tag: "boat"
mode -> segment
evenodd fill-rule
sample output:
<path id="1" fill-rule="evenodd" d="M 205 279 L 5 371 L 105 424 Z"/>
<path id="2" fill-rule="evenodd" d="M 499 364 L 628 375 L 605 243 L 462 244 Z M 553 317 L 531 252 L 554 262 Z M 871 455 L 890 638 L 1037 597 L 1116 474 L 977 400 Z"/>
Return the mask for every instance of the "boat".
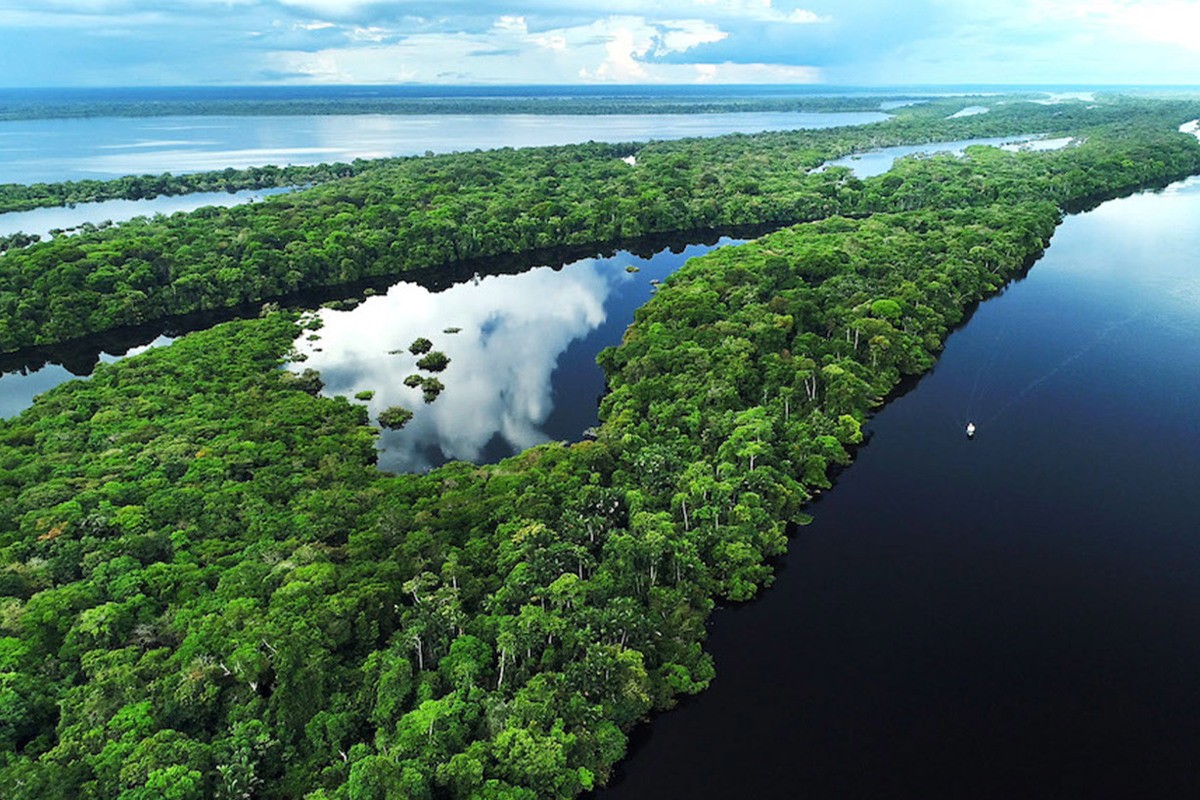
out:
<path id="1" fill-rule="evenodd" d="M 966 426 L 966 434 L 968 438 L 973 438 L 975 434 L 976 430 L 976 425 L 972 422 L 968 422 Z"/>

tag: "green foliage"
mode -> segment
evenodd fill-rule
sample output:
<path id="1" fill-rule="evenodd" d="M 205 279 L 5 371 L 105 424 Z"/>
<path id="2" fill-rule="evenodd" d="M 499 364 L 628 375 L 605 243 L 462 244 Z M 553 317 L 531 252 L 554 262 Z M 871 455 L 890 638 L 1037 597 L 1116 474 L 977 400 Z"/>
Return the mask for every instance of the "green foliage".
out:
<path id="1" fill-rule="evenodd" d="M 440 351 L 432 351 L 417 361 L 417 367 L 423 370 L 434 372 L 442 372 L 448 365 L 451 361 L 445 354 Z"/>
<path id="2" fill-rule="evenodd" d="M 862 439 L 861 423 L 903 377 L 925 371 L 967 307 L 1011 281 L 1046 246 L 1066 202 L 1084 202 L 1200 168 L 1196 145 L 1159 130 L 1172 112 L 1125 120 L 1058 155 L 973 152 L 969 160 L 926 158 L 902 164 L 892 180 L 854 182 L 844 175 L 815 179 L 831 192 L 803 207 L 826 217 L 687 262 L 637 314 L 621 345 L 599 355 L 610 383 L 595 441 L 539 446 L 497 465 L 450 464 L 422 475 L 386 476 L 375 469 L 374 431 L 361 404 L 319 396 L 320 378 L 278 368 L 301 330 L 294 318 L 276 313 L 191 334 L 48 392 L 20 417 L 0 422 L 0 784 L 12 797 L 566 798 L 606 783 L 637 721 L 708 685 L 714 668 L 702 648 L 707 617 L 718 600 L 745 601 L 772 580 L 771 560 L 785 550 L 789 528 Z M 390 226 L 371 216 L 384 185 L 344 183 L 301 212 L 287 263 L 354 272 L 335 258 Z M 591 144 L 582 148 L 421 160 L 424 177 L 395 192 L 440 192 L 449 184 L 505 187 L 515 163 L 539 176 L 526 204 L 553 194 L 570 156 L 601 173 L 612 152 Z M 637 159 L 659 181 L 676 172 L 682 196 L 732 165 L 770 159 L 806 138 L 789 134 L 647 147 Z M 111 248 L 109 267 L 131 257 L 131 241 L 109 234 L 58 251 L 38 245 L 3 257 L 8 276 L 36 262 L 50 274 Z M 759 173 L 758 194 L 737 191 L 737 208 L 751 217 L 814 187 L 785 156 L 792 178 Z M 527 224 L 518 212 L 485 229 L 525 244 L 560 234 L 576 199 Z M 120 273 L 93 263 L 74 275 L 97 302 L 119 296 Z M 9 333 L 31 320 L 63 319 L 15 311 L 32 291 L 0 296 Z M 171 223 L 144 228 L 163 249 L 142 254 L 150 275 L 163 267 Z M 229 248 L 245 247 L 256 233 L 223 222 L 212 231 Z M 320 236 L 318 207 L 334 216 L 346 238 Z M 487 219 L 448 213 L 442 223 L 460 234 Z M 1001 111 L 987 126 L 1041 119 Z M 452 192 L 426 198 L 434 209 L 455 205 Z M 186 258 L 222 262 L 217 246 Z M 425 391 L 442 388 L 437 379 L 414 376 Z M 1064 119 L 1107 115 L 1071 108 Z M 636 208 L 664 208 L 652 195 Z"/>
<path id="3" fill-rule="evenodd" d="M 312 289 L 502 255 L 529 254 L 550 247 L 597 246 L 660 233 L 752 225 L 781 225 L 847 215 L 1047 200 L 1070 210 L 1125 191 L 1186 176 L 1200 167 L 1200 145 L 1174 128 L 1200 114 L 1198 103 L 1115 99 L 1103 103 L 1048 106 L 1017 102 L 995 105 L 989 114 L 945 120 L 951 100 L 915 106 L 878 125 L 626 145 L 590 144 L 358 162 L 275 174 L 269 168 L 194 176 L 120 179 L 147 184 L 121 196 L 150 196 L 174 180 L 198 190 L 209 180 L 227 184 L 316 183 L 309 188 L 252 204 L 146 219 L 11 250 L 0 257 L 0 353 L 186 313 L 238 306 Z M 904 159 L 889 175 L 862 181 L 842 169 L 814 170 L 827 159 L 888 144 L 1028 133 L 1068 133 L 1085 140 L 1080 146 L 1044 153 L 1009 153 L 990 148 L 973 149 L 968 159 L 945 157 Z M 817 280 L 838 270 L 838 253 L 806 263 L 807 277 Z M 636 169 L 619 160 L 636 150 Z"/>
<path id="4" fill-rule="evenodd" d="M 34 244 L 41 240 L 41 236 L 37 234 L 26 234 L 20 231 L 7 235 L 0 235 L 0 254 L 11 249 L 17 249 Z"/>
<path id="5" fill-rule="evenodd" d="M 353 164 L 334 163 L 311 166 L 265 166 L 197 173 L 129 176 L 104 181 L 90 179 L 52 183 L 18 184 L 0 184 L 0 213 L 29 210 L 40 207 L 66 206 L 115 199 L 135 200 L 202 192 L 236 192 L 242 190 L 312 185 L 357 174 L 369 162 L 357 161 Z M 80 229 L 92 232 L 103 227 L 85 223 Z"/>
<path id="6" fill-rule="evenodd" d="M 413 415 L 412 411 L 402 406 L 392 406 L 379 413 L 377 420 L 380 425 L 385 428 L 397 430 L 402 428 L 412 419 Z"/>
<path id="7" fill-rule="evenodd" d="M 424 402 L 429 403 L 433 402 L 445 388 L 442 382 L 437 377 L 427 377 L 421 379 L 420 384 Z"/>
<path id="8" fill-rule="evenodd" d="M 427 338 L 423 337 L 419 337 L 410 344 L 408 351 L 414 355 L 419 355 L 427 353 L 432 349 L 433 343 Z"/>

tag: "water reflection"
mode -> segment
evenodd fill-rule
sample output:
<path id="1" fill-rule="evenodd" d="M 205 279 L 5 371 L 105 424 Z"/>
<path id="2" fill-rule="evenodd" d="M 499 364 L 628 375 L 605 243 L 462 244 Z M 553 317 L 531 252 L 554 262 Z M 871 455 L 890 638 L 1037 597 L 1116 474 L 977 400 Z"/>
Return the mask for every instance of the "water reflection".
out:
<path id="1" fill-rule="evenodd" d="M 596 795 L 599 800 L 754 797 L 874 798 L 929 797 L 1193 797 L 1197 773 L 1191 747 L 1200 710 L 1200 648 L 1194 633 L 1200 625 L 1200 492 L 1200 358 L 1200 268 L 1200 178 L 1115 201 L 1064 220 L 1046 254 L 1025 278 L 979 306 L 967 325 L 949 338 L 936 369 L 870 420 L 871 442 L 813 511 L 816 518 L 790 545 L 785 574 L 761 600 L 719 614 L 708 643 L 719 677 L 705 693 L 655 722 L 653 733 L 624 766 L 626 782 Z M 970 417 L 982 424 L 970 443 L 961 428 Z"/>
<path id="2" fill-rule="evenodd" d="M 643 259 L 623 251 L 610 258 L 587 258 L 560 269 L 541 267 L 516 275 L 487 276 L 434 292 L 413 283 L 397 283 L 383 295 L 368 298 L 352 311 L 322 310 L 319 338 L 301 337 L 296 347 L 307 359 L 289 366 L 296 371 L 311 367 L 320 370 L 327 394 L 351 398 L 362 392 L 375 392 L 365 403 L 373 419 L 388 406 L 403 405 L 416 413 L 403 431 L 382 431 L 379 466 L 390 471 L 422 471 L 454 459 L 488 463 L 548 440 L 580 438 L 587 427 L 596 424 L 597 401 L 604 388 L 603 375 L 594 358 L 601 348 L 618 343 L 634 312 L 654 292 L 654 286 L 689 258 L 712 249 L 710 245 L 691 245 L 676 252 L 665 250 Z M 403 385 L 404 377 L 420 372 L 407 346 L 417 337 L 426 337 L 452 360 L 445 371 L 437 375 L 446 388 L 433 403 L 423 403 L 421 389 Z"/>
<path id="3" fill-rule="evenodd" d="M 877 112 L 798 113 L 793 111 L 701 114 L 635 114 L 595 116 L 506 114 L 488 115 L 323 115 L 272 117 L 221 117 L 105 118 L 11 121 L 0 122 L 0 134 L 6 146 L 0 150 L 0 182 L 28 183 L 166 172 L 181 173 L 270 164 L 302 164 L 490 148 L 570 144 L 592 140 L 615 142 L 867 124 L 889 118 Z"/>
<path id="4" fill-rule="evenodd" d="M 948 116 L 948 118 L 953 119 L 979 115 L 990 112 L 990 107 L 976 105 L 966 107 Z"/>
<path id="5" fill-rule="evenodd" d="M 0 235 L 9 235 L 18 231 L 48 239 L 52 230 L 69 231 L 86 223 L 98 224 L 106 220 L 115 223 L 125 222 L 139 216 L 168 215 L 179 212 L 189 212 L 205 206 L 230 207 L 256 201 L 268 196 L 290 191 L 290 188 L 270 188 L 233 192 L 208 192 L 134 200 L 119 199 L 77 204 L 72 206 L 43 208 L 19 212 L 0 213 Z"/>
<path id="6" fill-rule="evenodd" d="M 34 365 L 26 365 L 8 372 L 0 373 L 0 418 L 13 417 L 32 405 L 35 397 L 64 382 L 90 375 L 97 363 L 112 363 L 123 358 L 143 352 L 151 348 L 169 344 L 173 339 L 165 335 L 160 335 L 151 341 L 118 353 L 102 352 L 88 363 L 76 363 L 65 359 L 63 363 L 47 361 Z"/>
<path id="7" fill-rule="evenodd" d="M 985 138 L 889 147 L 867 152 L 853 154 L 827 162 L 818 169 L 819 171 L 834 167 L 844 167 L 850 169 L 855 176 L 861 179 L 882 175 L 891 170 L 897 159 L 915 155 L 929 155 L 943 153 L 961 156 L 969 146 L 990 146 L 1010 150 L 1050 150 L 1064 147 L 1072 142 L 1072 138 L 1047 139 L 1034 135 Z"/>

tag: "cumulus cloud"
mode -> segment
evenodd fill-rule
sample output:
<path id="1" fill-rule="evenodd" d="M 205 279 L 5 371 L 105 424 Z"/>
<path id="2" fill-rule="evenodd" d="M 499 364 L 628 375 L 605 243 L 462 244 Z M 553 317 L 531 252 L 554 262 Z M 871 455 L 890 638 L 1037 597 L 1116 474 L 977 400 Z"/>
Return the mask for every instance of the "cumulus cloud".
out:
<path id="1" fill-rule="evenodd" d="M 15 86 L 166 83 L 245 83 L 269 79 L 290 82 L 392 82 L 398 80 L 485 83 L 570 83 L 582 80 L 681 83 L 696 81 L 812 81 L 871 84 L 993 82 L 1192 83 L 1200 69 L 1200 1 L 1181 0 L 909 0 L 900 11 L 893 0 L 655 0 L 524 0 L 146 0 L 0 0 L 0 28 L 11 34 L 0 49 L 0 82 Z"/>
<path id="2" fill-rule="evenodd" d="M 655 51 L 658 56 L 676 52 L 684 52 L 701 45 L 717 42 L 728 37 L 728 33 L 709 22 L 698 20 L 678 20 L 661 22 L 658 26 L 660 32 Z"/>
<path id="3" fill-rule="evenodd" d="M 618 28 L 605 45 L 606 58 L 592 74 L 585 68 L 580 70 L 580 75 L 585 78 L 594 77 L 600 80 L 610 79 L 615 81 L 636 82 L 646 78 L 647 74 L 645 67 L 637 58 L 649 52 L 653 40 L 639 39 L 630 28 Z"/>
<path id="4" fill-rule="evenodd" d="M 531 37 L 531 41 L 538 46 L 552 50 L 561 51 L 565 51 L 567 47 L 567 42 L 565 37 L 560 34 L 553 34 L 549 35 L 541 35 Z"/>
<path id="5" fill-rule="evenodd" d="M 375 26 L 368 27 L 356 27 L 348 31 L 347 35 L 350 40 L 356 42 L 365 42 L 380 43 L 395 35 L 393 32 L 381 27 Z"/>
<path id="6" fill-rule="evenodd" d="M 311 75 L 305 81 L 356 83 L 383 82 L 398 71 L 416 82 L 445 82 L 449 72 L 455 81 L 492 82 L 499 75 L 509 82 L 566 83 L 581 81 L 625 83 L 635 82 L 686 83 L 699 79 L 720 80 L 730 69 L 708 70 L 698 76 L 692 66 L 659 63 L 658 59 L 723 39 L 727 34 L 709 22 L 693 19 L 654 21 L 641 16 L 608 17 L 579 25 L 531 32 L 525 16 L 505 15 L 495 19 L 486 33 L 421 33 L 405 36 L 402 41 L 370 48 L 370 58 L 360 58 L 355 46 L 326 47 L 316 53 L 286 51 L 269 54 L 271 69 L 279 73 Z"/>
<path id="7" fill-rule="evenodd" d="M 506 15 L 498 18 L 494 24 L 494 29 L 499 32 L 508 33 L 526 34 L 528 29 L 525 17 L 516 15 Z"/>

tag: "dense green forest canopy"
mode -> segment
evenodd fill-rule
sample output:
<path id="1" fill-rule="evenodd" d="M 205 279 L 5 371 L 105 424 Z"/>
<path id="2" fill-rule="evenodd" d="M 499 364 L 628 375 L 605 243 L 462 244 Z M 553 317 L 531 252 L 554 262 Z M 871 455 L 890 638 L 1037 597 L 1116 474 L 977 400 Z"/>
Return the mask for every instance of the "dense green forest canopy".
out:
<path id="1" fill-rule="evenodd" d="M 42 242 L 0 255 L 0 352 L 59 342 L 155 319 L 281 297 L 296 291 L 552 247 L 608 244 L 661 233 L 751 225 L 780 225 L 844 215 L 1043 198 L 1068 208 L 1104 195 L 1119 183 L 1125 190 L 1194 173 L 1196 139 L 1176 131 L 1179 124 L 1200 114 L 1200 104 L 1120 100 L 1101 105 L 1003 103 L 987 114 L 947 119 L 952 103 L 917 106 L 887 123 L 869 126 L 637 144 L 589 144 L 363 162 L 345 168 L 351 175 L 259 203 L 133 221 L 114 228 Z M 1077 135 L 1083 144 L 1057 152 L 1016 154 L 995 150 L 976 151 L 968 165 L 956 158 L 913 159 L 885 176 L 861 181 L 843 169 L 815 170 L 830 158 L 883 145 L 1020 133 Z M 635 154 L 636 166 L 620 160 Z"/>
<path id="2" fill-rule="evenodd" d="M 768 135 L 645 146 L 631 171 L 602 145 L 427 159 L 287 197 L 264 216 L 219 213 L 138 224 L 70 244 L 80 260 L 108 259 L 110 277 L 86 290 L 89 304 L 123 296 L 123 270 L 155 271 L 155 259 L 197 242 L 179 264 L 217 260 L 242 280 L 270 273 L 270 252 L 313 263 L 313 280 L 339 280 L 380 258 L 444 260 L 449 242 L 502 250 L 571 235 L 575 203 L 616 201 L 594 215 L 597 239 L 736 215 L 778 221 L 814 219 L 686 263 L 637 314 L 621 345 L 600 354 L 610 384 L 595 441 L 543 445 L 492 467 L 455 463 L 422 475 L 384 475 L 374 468 L 373 430 L 361 405 L 316 395 L 320 383 L 279 369 L 304 324 L 289 312 L 230 322 L 98 370 L 91 380 L 59 386 L 0 429 L 0 784 L 12 798 L 567 798 L 605 783 L 636 722 L 707 686 L 714 670 L 702 647 L 705 620 L 717 601 L 748 599 L 771 581 L 771 564 L 809 500 L 861 442 L 861 423 L 900 380 L 930 368 L 946 336 L 970 306 L 1021 273 L 1046 246 L 1063 211 L 1200 171 L 1200 143 L 1175 131 L 1191 108 L 1134 104 L 1122 112 L 1058 109 L 1087 122 L 1053 127 L 1082 141 L 1054 154 L 973 150 L 968 158 L 914 158 L 882 178 L 859 182 L 842 170 L 812 176 L 824 135 L 863 145 L 855 132 Z M 25 260 L 66 245 L 53 242 L 3 256 L 29 279 L 2 317 L 22 325 L 19 304 L 73 295 L 95 272 L 61 276 L 48 254 L 40 264 L 55 279 L 41 286 Z M 445 230 L 404 239 L 438 213 Z M 513 214 L 492 220 L 520 187 Z M 245 258 L 270 221 L 276 233 Z M 640 216 L 642 206 L 679 217 Z"/>
<path id="3" fill-rule="evenodd" d="M 1093 124 L 1113 118 L 1112 113 L 1131 101 L 1120 96 L 1105 103 L 1106 115 L 1086 113 L 1098 110 L 1080 102 L 1041 107 L 1018 96 L 989 99 L 992 111 L 987 115 L 947 120 L 948 116 L 974 99 L 968 97 L 939 100 L 893 110 L 896 118 L 882 126 L 885 132 L 880 139 L 878 125 L 841 129 L 831 139 L 819 136 L 807 144 L 818 149 L 823 158 L 835 158 L 846 153 L 887 144 L 919 143 L 973 136 L 1010 135 L 1055 130 L 1053 122 L 1065 127 Z M 0 213 L 112 199 L 139 199 L 208 191 L 232 191 L 273 187 L 311 185 L 373 169 L 383 169 L 409 158 L 394 158 L 305 166 L 264 166 L 185 174 L 139 175 L 107 180 L 86 180 L 31 184 L 0 184 Z M 856 98 L 824 98 L 833 105 L 802 110 L 861 110 Z M 681 101 L 678 113 L 706 113 L 703 103 Z M 551 99 L 551 108 L 572 108 L 570 98 Z M 622 113 L 602 106 L 597 105 L 595 113 Z M 634 144 L 618 148 L 627 155 L 637 150 Z M 864 136 L 846 138 L 846 132 L 866 131 Z M 355 107 L 339 101 L 331 110 Z M 775 102 L 768 98 L 753 98 L 744 102 Z M 870 103 L 877 108 L 880 98 L 871 98 Z M 31 104 L 31 108 L 46 110 L 45 105 Z M 257 104 L 247 104 L 251 108 L 263 107 Z"/>
<path id="4" fill-rule="evenodd" d="M 48 183 L 20 184 L 0 184 L 0 213 L 29 210 L 34 208 L 64 206 L 114 199 L 138 200 L 203 192 L 235 192 L 241 190 L 314 185 L 339 178 L 350 177 L 371 166 L 371 162 L 359 160 L 349 164 L 337 163 L 308 166 L 266 166 L 195 173 L 127 176 L 109 180 L 91 179 Z"/>

